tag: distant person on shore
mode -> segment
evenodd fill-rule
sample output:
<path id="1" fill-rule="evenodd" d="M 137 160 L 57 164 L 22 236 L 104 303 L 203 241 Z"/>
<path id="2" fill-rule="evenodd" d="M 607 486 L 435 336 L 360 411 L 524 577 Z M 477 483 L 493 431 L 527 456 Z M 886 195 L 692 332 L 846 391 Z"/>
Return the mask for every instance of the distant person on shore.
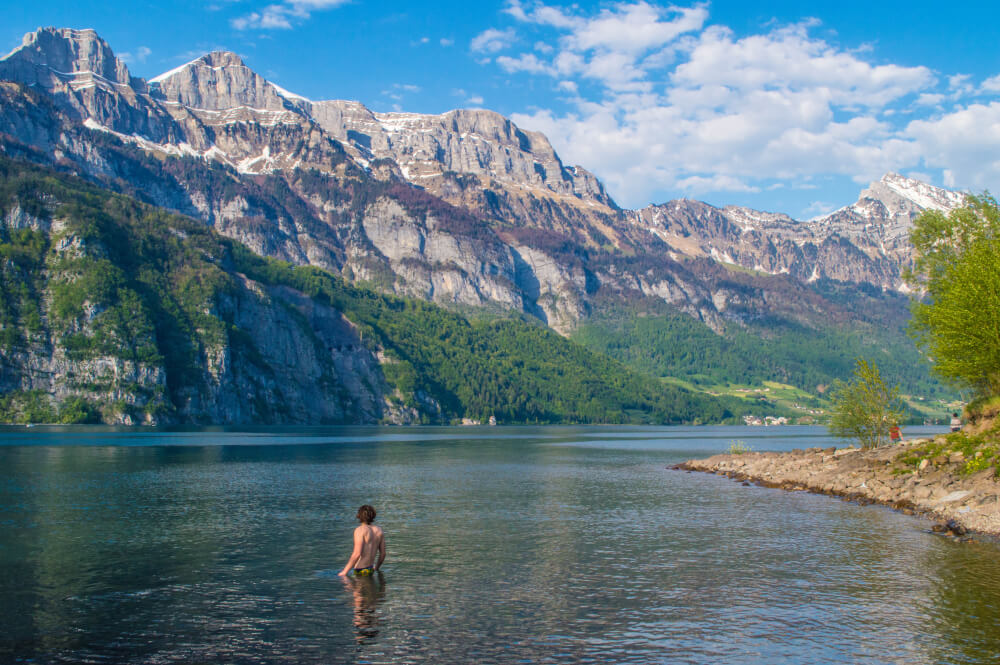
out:
<path id="1" fill-rule="evenodd" d="M 901 431 L 899 425 L 894 423 L 890 428 L 889 434 L 891 443 L 895 444 L 900 442 L 902 438 Z"/>
<path id="2" fill-rule="evenodd" d="M 961 418 L 957 412 L 953 412 L 952 417 L 950 421 L 950 432 L 957 432 L 961 430 L 962 426 Z"/>
<path id="3" fill-rule="evenodd" d="M 372 524 L 376 516 L 376 511 L 371 505 L 365 504 L 358 509 L 357 518 L 361 524 L 354 530 L 354 549 L 346 565 L 339 575 L 346 576 L 353 570 L 354 576 L 368 576 L 378 571 L 385 560 L 386 556 L 385 538 L 381 527 Z"/>

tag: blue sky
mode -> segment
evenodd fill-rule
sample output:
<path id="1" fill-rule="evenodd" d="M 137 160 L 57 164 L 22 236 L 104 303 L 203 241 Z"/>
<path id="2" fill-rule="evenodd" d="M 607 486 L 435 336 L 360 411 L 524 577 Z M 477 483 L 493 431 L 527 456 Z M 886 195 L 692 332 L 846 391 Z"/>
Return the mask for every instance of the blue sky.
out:
<path id="1" fill-rule="evenodd" d="M 374 110 L 437 113 L 460 107 L 484 107 L 511 117 L 522 127 L 545 132 L 567 164 L 580 164 L 600 177 L 620 204 L 633 207 L 680 197 L 698 198 L 717 205 L 733 203 L 809 218 L 853 201 L 864 184 L 891 170 L 957 189 L 1000 192 L 1000 49 L 995 48 L 1000 2 L 938 3 L 890 0 L 828 3 L 720 1 L 708 3 L 501 1 L 427 3 L 354 0 L 234 0 L 85 3 L 51 0 L 37 3 L 5 3 L 0 9 L 0 48 L 16 48 L 23 34 L 40 26 L 94 28 L 128 64 L 133 74 L 149 78 L 217 48 L 236 51 L 255 70 L 285 88 L 313 99 L 357 99 Z"/>

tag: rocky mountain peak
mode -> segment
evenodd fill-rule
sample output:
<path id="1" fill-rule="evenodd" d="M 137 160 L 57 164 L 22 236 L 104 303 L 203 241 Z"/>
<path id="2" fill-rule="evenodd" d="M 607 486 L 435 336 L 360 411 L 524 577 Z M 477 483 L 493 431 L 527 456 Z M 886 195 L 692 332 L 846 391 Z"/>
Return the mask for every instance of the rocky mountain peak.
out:
<path id="1" fill-rule="evenodd" d="M 88 85 L 97 79 L 102 83 L 130 85 L 131 77 L 126 64 L 116 57 L 108 44 L 91 29 L 82 30 L 46 27 L 25 35 L 21 45 L 0 60 L 0 78 L 19 81 L 28 84 L 39 85 L 49 89 L 68 82 L 77 85 Z"/>
<path id="2" fill-rule="evenodd" d="M 476 175 L 488 186 L 497 186 L 522 195 L 555 196 L 576 204 L 616 207 L 598 179 L 581 167 L 566 167 L 543 134 L 522 129 L 500 113 L 479 109 L 458 109 L 439 114 L 428 114 L 397 112 L 373 112 L 359 102 L 338 100 L 311 102 L 294 101 L 296 107 L 307 110 L 313 120 L 332 136 L 343 143 L 350 153 L 363 162 L 378 159 L 390 159 L 398 164 L 402 177 L 438 195 L 448 196 L 447 173 Z"/>
<path id="3" fill-rule="evenodd" d="M 884 175 L 878 182 L 874 182 L 865 190 L 861 194 L 861 199 L 868 197 L 881 200 L 888 205 L 894 204 L 909 213 L 914 205 L 922 211 L 926 209 L 948 211 L 962 204 L 965 198 L 964 194 L 936 187 L 922 181 L 891 172 Z"/>
<path id="4" fill-rule="evenodd" d="M 241 57 L 235 53 L 227 51 L 215 51 L 151 79 L 149 82 L 153 90 L 165 99 L 196 109 L 222 111 L 241 107 L 277 111 L 288 109 L 286 100 L 275 86 L 246 66 Z"/>

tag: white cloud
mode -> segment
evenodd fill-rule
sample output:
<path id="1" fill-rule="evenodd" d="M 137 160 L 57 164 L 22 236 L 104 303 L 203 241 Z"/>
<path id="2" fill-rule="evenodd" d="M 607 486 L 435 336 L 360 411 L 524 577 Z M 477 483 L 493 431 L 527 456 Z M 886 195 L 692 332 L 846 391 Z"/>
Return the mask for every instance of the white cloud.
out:
<path id="1" fill-rule="evenodd" d="M 645 78 L 645 68 L 656 63 L 639 63 L 653 51 L 654 56 L 671 58 L 668 46 L 686 33 L 699 30 L 709 15 L 703 4 L 690 8 L 660 8 L 642 1 L 632 4 L 619 4 L 610 9 L 604 9 L 596 17 L 588 18 L 570 13 L 563 9 L 539 4 L 528 10 L 517 0 L 513 0 L 504 11 L 523 23 L 554 28 L 566 32 L 558 41 L 558 50 L 545 41 L 535 41 L 535 50 L 544 54 L 558 51 L 551 66 L 541 66 L 538 61 L 521 62 L 521 67 L 516 66 L 517 58 L 508 58 L 499 64 L 509 71 L 583 76 L 597 80 L 616 89 L 647 89 L 649 85 L 641 81 Z"/>
<path id="2" fill-rule="evenodd" d="M 545 132 L 566 162 L 583 164 L 597 173 L 623 205 L 645 205 L 656 192 L 756 192 L 778 179 L 796 190 L 818 177 L 848 177 L 864 183 L 891 171 L 939 169 L 964 186 L 983 187 L 1000 177 L 1000 103 L 970 106 L 970 94 L 1000 89 L 1000 75 L 975 86 L 967 75 L 941 77 L 926 67 L 872 62 L 868 49 L 849 50 L 813 35 L 818 21 L 773 26 L 761 33 L 739 36 L 724 26 L 708 25 L 708 5 L 664 8 L 644 1 L 620 3 L 586 16 L 581 10 L 512 1 L 504 11 L 519 22 L 519 34 L 504 30 L 503 49 L 518 43 L 536 45 L 495 57 L 495 64 L 506 73 L 551 77 L 553 90 L 572 95 L 568 111 L 541 109 L 511 116 L 521 127 Z M 953 112 L 928 119 L 948 99 L 958 103 Z M 538 43 L 558 45 L 551 53 L 537 47 Z"/>
<path id="3" fill-rule="evenodd" d="M 406 93 L 419 93 L 422 89 L 420 86 L 412 84 L 406 84 L 395 83 L 388 89 L 380 91 L 383 96 L 384 96 L 397 101 L 401 101 Z"/>
<path id="4" fill-rule="evenodd" d="M 834 204 L 823 201 L 814 201 L 803 210 L 806 216 L 813 219 L 823 217 L 835 211 L 838 207 Z"/>
<path id="5" fill-rule="evenodd" d="M 575 95 L 579 92 L 578 84 L 574 81 L 568 80 L 561 80 L 557 85 L 558 88 L 565 91 Z"/>
<path id="6" fill-rule="evenodd" d="M 992 92 L 1000 92 L 1000 74 L 996 75 L 987 79 L 983 82 L 981 87 L 983 91 Z"/>
<path id="7" fill-rule="evenodd" d="M 259 30 L 280 29 L 292 29 L 289 7 L 282 5 L 270 5 L 257 12 L 253 12 L 244 16 L 232 19 L 231 24 L 237 30 L 255 29 Z"/>
<path id="8" fill-rule="evenodd" d="M 921 93 L 914 103 L 918 106 L 936 106 L 942 103 L 946 99 L 945 95 L 937 93 Z"/>
<path id="9" fill-rule="evenodd" d="M 759 192 L 761 188 L 750 186 L 740 179 L 725 175 L 714 175 L 710 176 L 689 176 L 676 181 L 676 186 L 687 194 L 698 194 L 707 192 L 720 191 Z"/>
<path id="10" fill-rule="evenodd" d="M 484 103 L 484 99 L 482 96 L 474 95 L 468 98 L 465 103 L 470 106 L 481 107 Z"/>
<path id="11" fill-rule="evenodd" d="M 516 39 L 516 34 L 513 29 L 509 28 L 505 30 L 489 29 L 476 36 L 470 43 L 470 50 L 474 52 L 485 53 L 495 53 L 510 47 Z"/>
<path id="12" fill-rule="evenodd" d="M 829 95 L 829 101 L 834 104 L 879 107 L 910 93 L 923 89 L 934 81 L 933 74 L 926 67 L 902 67 L 894 65 L 873 66 L 844 51 L 840 51 L 821 40 L 809 38 L 806 26 L 798 25 L 776 30 L 765 35 L 755 35 L 736 40 L 727 28 L 712 27 L 703 32 L 689 55 L 688 61 L 678 66 L 672 76 L 673 84 L 683 87 L 724 86 L 738 93 L 763 89 L 786 90 L 819 90 Z"/>
<path id="13" fill-rule="evenodd" d="M 442 38 L 439 40 L 439 44 L 443 47 L 449 47 L 453 45 L 454 44 L 454 40 L 449 38 Z"/>
<path id="14" fill-rule="evenodd" d="M 973 104 L 937 118 L 912 120 L 906 127 L 903 136 L 918 145 L 923 162 L 930 167 L 943 169 L 951 180 L 951 185 L 978 191 L 990 188 L 995 189 L 1000 180 L 1000 101 L 987 104 Z"/>
<path id="15" fill-rule="evenodd" d="M 636 54 L 671 42 L 684 33 L 700 30 L 708 16 L 707 9 L 703 6 L 688 8 L 670 8 L 665 12 L 644 2 L 631 5 L 618 5 L 615 10 L 604 10 L 597 18 L 581 23 L 566 40 L 570 47 L 580 51 L 599 50 Z M 664 13 L 671 17 L 665 20 Z"/>
<path id="16" fill-rule="evenodd" d="M 293 28 L 294 23 L 308 20 L 313 12 L 330 9 L 344 4 L 350 0 L 285 0 L 282 2 L 268 5 L 258 11 L 254 11 L 246 15 L 232 19 L 230 23 L 236 30 L 245 30 L 254 29 L 258 30 L 289 29 Z"/>
<path id="17" fill-rule="evenodd" d="M 508 73 L 524 72 L 553 75 L 557 74 L 555 68 L 543 62 L 536 56 L 530 53 L 526 53 L 514 58 L 506 56 L 500 56 L 496 58 L 496 63 Z"/>

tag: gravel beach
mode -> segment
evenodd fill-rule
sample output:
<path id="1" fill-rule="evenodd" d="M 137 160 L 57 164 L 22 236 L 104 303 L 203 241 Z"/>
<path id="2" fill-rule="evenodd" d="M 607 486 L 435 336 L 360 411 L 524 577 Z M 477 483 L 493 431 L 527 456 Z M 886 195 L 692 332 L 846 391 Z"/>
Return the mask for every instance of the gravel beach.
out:
<path id="1" fill-rule="evenodd" d="M 922 461 L 915 470 L 899 460 L 912 449 L 929 441 L 922 438 L 870 450 L 855 448 L 814 448 L 784 452 L 747 452 L 739 454 L 720 454 L 701 460 L 690 460 L 674 468 L 725 475 L 739 481 L 794 491 L 807 491 L 835 496 L 863 503 L 879 503 L 912 514 L 923 515 L 935 521 L 934 530 L 961 537 L 973 532 L 1000 538 L 1000 487 L 993 466 L 972 474 L 961 473 L 966 461 L 960 452 Z"/>

